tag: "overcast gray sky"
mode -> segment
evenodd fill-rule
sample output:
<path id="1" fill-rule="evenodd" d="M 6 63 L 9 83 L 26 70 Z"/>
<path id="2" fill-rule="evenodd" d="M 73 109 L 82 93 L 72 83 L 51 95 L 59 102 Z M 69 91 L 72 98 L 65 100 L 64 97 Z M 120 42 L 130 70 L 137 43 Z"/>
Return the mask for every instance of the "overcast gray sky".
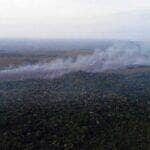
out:
<path id="1" fill-rule="evenodd" d="M 150 0 L 0 0 L 0 37 L 6 37 L 39 38 L 121 38 L 144 39 L 149 40 L 150 30 Z"/>

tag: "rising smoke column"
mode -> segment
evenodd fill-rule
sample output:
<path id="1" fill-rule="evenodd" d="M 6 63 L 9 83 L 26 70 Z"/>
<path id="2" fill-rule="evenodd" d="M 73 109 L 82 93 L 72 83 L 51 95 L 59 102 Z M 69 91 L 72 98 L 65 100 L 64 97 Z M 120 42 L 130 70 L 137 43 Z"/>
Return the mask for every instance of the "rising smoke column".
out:
<path id="1" fill-rule="evenodd" d="M 99 49 L 95 50 L 93 54 L 92 55 L 82 56 L 78 56 L 74 62 L 72 58 L 65 59 L 67 60 L 61 59 L 57 59 L 53 61 L 50 63 L 40 63 L 33 65 L 31 65 L 21 66 L 17 68 L 1 70 L 0 73 L 0 79 L 18 79 L 39 78 L 53 78 L 58 77 L 64 74 L 72 72 L 84 71 L 87 72 L 103 72 L 107 70 L 117 69 L 122 68 L 124 68 L 128 66 L 132 66 L 136 65 L 136 66 L 140 65 L 149 66 L 150 64 L 150 51 L 146 51 L 141 49 L 140 45 L 137 44 L 133 42 L 118 42 L 120 41 L 116 42 L 111 46 L 108 49 L 104 50 Z"/>

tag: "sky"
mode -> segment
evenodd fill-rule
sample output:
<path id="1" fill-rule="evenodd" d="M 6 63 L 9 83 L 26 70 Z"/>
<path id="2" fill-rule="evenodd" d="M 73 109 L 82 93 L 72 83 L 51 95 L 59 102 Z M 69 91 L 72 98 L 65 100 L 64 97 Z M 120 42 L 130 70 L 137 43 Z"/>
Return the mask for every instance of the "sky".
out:
<path id="1" fill-rule="evenodd" d="M 124 39 L 128 38 L 133 39 L 149 40 L 150 30 L 150 0 L 0 0 L 0 38 L 11 38 L 113 38 Z"/>

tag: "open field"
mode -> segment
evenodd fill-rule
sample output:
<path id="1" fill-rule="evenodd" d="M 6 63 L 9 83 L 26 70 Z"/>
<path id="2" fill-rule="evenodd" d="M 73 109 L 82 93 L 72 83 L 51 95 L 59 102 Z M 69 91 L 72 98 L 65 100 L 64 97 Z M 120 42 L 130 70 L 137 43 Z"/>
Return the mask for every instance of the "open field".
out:
<path id="1" fill-rule="evenodd" d="M 50 62 L 55 59 L 59 58 L 66 59 L 68 57 L 76 58 L 78 55 L 82 55 L 83 56 L 92 54 L 94 52 L 91 50 L 76 50 L 72 51 L 45 51 L 27 52 L 27 53 L 20 51 L 22 52 L 14 52 L 0 51 L 0 69 L 11 66 L 17 66 L 15 67 L 22 65 L 28 64 L 32 64 L 42 62 Z"/>

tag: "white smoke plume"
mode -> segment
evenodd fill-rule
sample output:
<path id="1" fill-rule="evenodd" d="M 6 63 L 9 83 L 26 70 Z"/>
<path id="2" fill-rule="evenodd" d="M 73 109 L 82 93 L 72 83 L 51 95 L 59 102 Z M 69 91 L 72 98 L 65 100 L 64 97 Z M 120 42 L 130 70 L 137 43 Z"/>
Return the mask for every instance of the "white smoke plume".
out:
<path id="1" fill-rule="evenodd" d="M 72 72 L 84 71 L 87 72 L 103 72 L 107 70 L 113 70 L 121 68 L 124 68 L 128 66 L 140 65 L 149 66 L 150 64 L 150 50 L 148 51 L 143 50 L 138 44 L 127 42 L 123 43 L 114 43 L 112 46 L 105 50 L 101 50 L 99 49 L 95 50 L 93 54 L 92 55 L 82 56 L 78 56 L 75 61 L 71 58 L 65 60 L 63 59 L 57 59 L 53 61 L 50 63 L 43 63 L 45 64 L 40 63 L 33 65 L 19 66 L 21 67 L 16 68 L 1 70 L 0 73 L 0 79 L 19 79 L 40 78 L 53 78 L 58 77 L 64 74 Z"/>

